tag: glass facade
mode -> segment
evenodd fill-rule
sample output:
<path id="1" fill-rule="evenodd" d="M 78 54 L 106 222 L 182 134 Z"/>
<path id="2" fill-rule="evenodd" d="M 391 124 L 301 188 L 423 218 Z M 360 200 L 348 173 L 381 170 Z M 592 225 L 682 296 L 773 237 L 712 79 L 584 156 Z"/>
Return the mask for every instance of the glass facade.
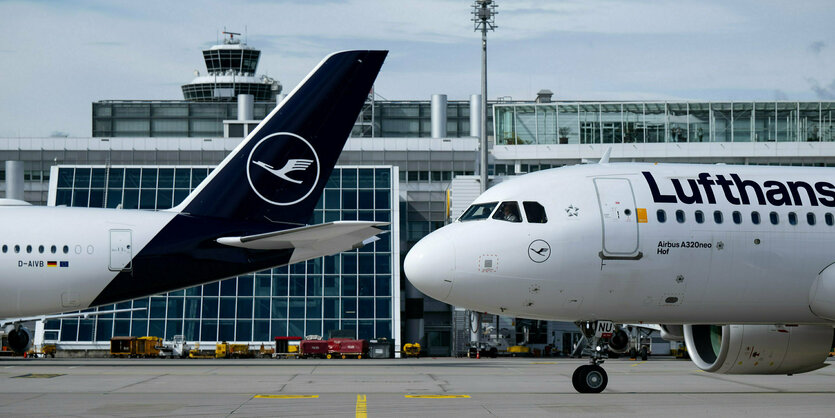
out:
<path id="1" fill-rule="evenodd" d="M 607 102 L 599 103 L 499 104 L 495 106 L 496 145 L 556 144 L 658 143 L 669 142 L 814 142 L 835 140 L 835 126 L 832 121 L 835 114 L 835 102 L 691 102 L 671 103 L 656 102 L 622 103 Z"/>
<path id="2" fill-rule="evenodd" d="M 94 318 L 50 320 L 46 324 L 45 339 L 65 342 L 105 342 L 114 336 L 157 336 L 169 339 L 182 333 L 187 341 L 212 343 L 218 341 L 267 342 L 278 336 L 328 335 L 329 331 L 339 329 L 354 330 L 359 338 L 399 338 L 399 247 L 396 169 L 390 166 L 354 167 L 335 167 L 311 219 L 311 223 L 345 220 L 372 220 L 390 222 L 396 228 L 380 235 L 378 241 L 355 250 L 181 290 L 102 307 L 97 309 L 146 308 L 146 310 L 98 316 Z M 91 166 L 58 166 L 53 168 L 56 180 L 49 193 L 54 193 L 54 204 L 80 207 L 135 208 L 152 210 L 167 209 L 177 204 L 209 174 L 210 166 L 183 167 L 131 166 L 119 167 Z"/>
<path id="3" fill-rule="evenodd" d="M 100 101 L 93 103 L 92 137 L 223 137 L 223 121 L 237 119 L 237 102 L 143 101 Z M 431 105 L 429 101 L 391 101 L 369 100 L 363 108 L 353 128 L 351 137 L 376 137 L 399 138 L 431 137 Z M 470 136 L 469 101 L 449 101 L 447 108 L 447 137 L 466 137 Z M 277 104 L 273 101 L 256 101 L 253 118 L 257 120 L 263 119 Z M 214 84 L 208 85 L 192 85 L 189 89 L 203 90 L 200 94 L 210 98 L 214 93 Z M 492 135 L 492 113 L 489 104 L 488 109 L 488 135 Z M 256 100 L 261 100 L 257 93 L 247 92 L 256 95 Z"/>

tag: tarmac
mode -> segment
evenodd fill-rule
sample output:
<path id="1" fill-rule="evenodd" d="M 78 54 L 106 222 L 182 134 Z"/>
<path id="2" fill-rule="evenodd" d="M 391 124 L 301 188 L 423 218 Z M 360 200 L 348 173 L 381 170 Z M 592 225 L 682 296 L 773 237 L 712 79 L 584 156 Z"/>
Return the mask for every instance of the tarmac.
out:
<path id="1" fill-rule="evenodd" d="M 718 375 L 702 372 L 687 360 L 655 359 L 643 362 L 624 359 L 608 360 L 604 365 L 610 379 L 607 389 L 601 394 L 577 394 L 571 386 L 571 373 L 587 360 L 555 358 L 526 358 L 472 359 L 434 358 L 377 360 L 365 359 L 328 360 L 268 359 L 232 360 L 60 359 L 0 359 L 0 416 L 312 416 L 343 417 L 385 416 L 408 417 L 454 416 L 459 417 L 482 416 L 530 417 L 543 416 L 831 416 L 835 398 L 835 368 L 829 367 L 808 374 L 769 376 Z"/>

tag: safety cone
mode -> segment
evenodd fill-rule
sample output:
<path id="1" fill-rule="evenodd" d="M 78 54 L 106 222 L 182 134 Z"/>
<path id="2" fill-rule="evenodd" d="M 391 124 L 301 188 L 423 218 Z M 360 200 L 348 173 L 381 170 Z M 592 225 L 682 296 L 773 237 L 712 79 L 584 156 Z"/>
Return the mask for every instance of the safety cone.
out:
<path id="1" fill-rule="evenodd" d="M 477 350 L 477 354 L 476 359 L 480 359 L 480 350 Z"/>

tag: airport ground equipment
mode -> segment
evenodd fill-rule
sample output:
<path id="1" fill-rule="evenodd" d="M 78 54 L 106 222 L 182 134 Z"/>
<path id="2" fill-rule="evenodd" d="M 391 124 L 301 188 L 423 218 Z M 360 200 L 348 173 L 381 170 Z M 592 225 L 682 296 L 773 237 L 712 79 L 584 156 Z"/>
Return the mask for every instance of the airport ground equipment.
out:
<path id="1" fill-rule="evenodd" d="M 403 346 L 403 352 L 406 357 L 410 357 L 419 358 L 420 354 L 421 348 L 420 344 L 416 342 L 417 343 L 408 343 Z"/>
<path id="2" fill-rule="evenodd" d="M 170 342 L 164 341 L 160 341 L 160 356 L 168 357 L 185 358 L 189 356 L 190 351 L 183 335 L 175 335 Z"/>
<path id="3" fill-rule="evenodd" d="M 360 359 L 367 354 L 368 346 L 367 340 L 361 340 L 342 338 L 332 338 L 327 341 L 328 345 L 328 353 L 327 358 L 333 358 L 340 357 L 343 359 L 350 357 L 354 357 Z"/>
<path id="4" fill-rule="evenodd" d="M 368 357 L 373 359 L 390 358 L 394 358 L 394 341 L 386 338 L 379 339 L 375 339 L 369 340 L 368 349 Z"/>
<path id="5" fill-rule="evenodd" d="M 232 344 L 227 342 L 217 343 L 215 353 L 215 358 L 248 358 L 253 356 L 252 352 L 249 350 L 249 346 L 246 344 Z"/>
<path id="6" fill-rule="evenodd" d="M 110 357 L 134 357 L 136 354 L 136 337 L 130 336 L 123 336 L 121 337 L 112 337 L 110 343 Z"/>
<path id="7" fill-rule="evenodd" d="M 56 352 L 57 352 L 57 348 L 55 344 L 46 344 L 41 347 L 40 350 L 34 349 L 30 351 L 30 357 L 43 358 L 48 357 L 55 358 Z"/>
<path id="8" fill-rule="evenodd" d="M 303 337 L 293 336 L 280 336 L 275 338 L 275 351 L 272 357 L 279 358 L 285 358 L 294 357 L 299 355 L 299 345 Z"/>
<path id="9" fill-rule="evenodd" d="M 209 359 L 216 358 L 215 351 L 204 351 L 200 349 L 199 344 L 196 344 L 194 349 L 189 350 L 188 354 L 188 358 L 197 359 Z"/>
<path id="10" fill-rule="evenodd" d="M 506 353 L 512 357 L 527 356 L 531 356 L 531 349 L 527 346 L 516 345 L 514 346 L 509 346 Z"/>
<path id="11" fill-rule="evenodd" d="M 155 336 L 142 336 L 133 341 L 136 345 L 135 352 L 135 357 L 145 357 L 143 358 L 159 357 L 161 354 L 162 339 Z"/>
<path id="12" fill-rule="evenodd" d="M 329 352 L 329 345 L 328 341 L 320 340 L 302 340 L 299 344 L 299 352 L 298 354 L 299 358 L 331 358 Z"/>

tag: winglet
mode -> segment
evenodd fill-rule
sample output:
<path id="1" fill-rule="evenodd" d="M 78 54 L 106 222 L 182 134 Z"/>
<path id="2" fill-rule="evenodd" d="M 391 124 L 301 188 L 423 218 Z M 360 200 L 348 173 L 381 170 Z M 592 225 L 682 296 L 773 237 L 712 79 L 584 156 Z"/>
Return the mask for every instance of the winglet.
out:
<path id="1" fill-rule="evenodd" d="M 608 147 L 599 161 L 598 164 L 608 164 L 610 156 L 612 149 L 611 147 Z"/>

